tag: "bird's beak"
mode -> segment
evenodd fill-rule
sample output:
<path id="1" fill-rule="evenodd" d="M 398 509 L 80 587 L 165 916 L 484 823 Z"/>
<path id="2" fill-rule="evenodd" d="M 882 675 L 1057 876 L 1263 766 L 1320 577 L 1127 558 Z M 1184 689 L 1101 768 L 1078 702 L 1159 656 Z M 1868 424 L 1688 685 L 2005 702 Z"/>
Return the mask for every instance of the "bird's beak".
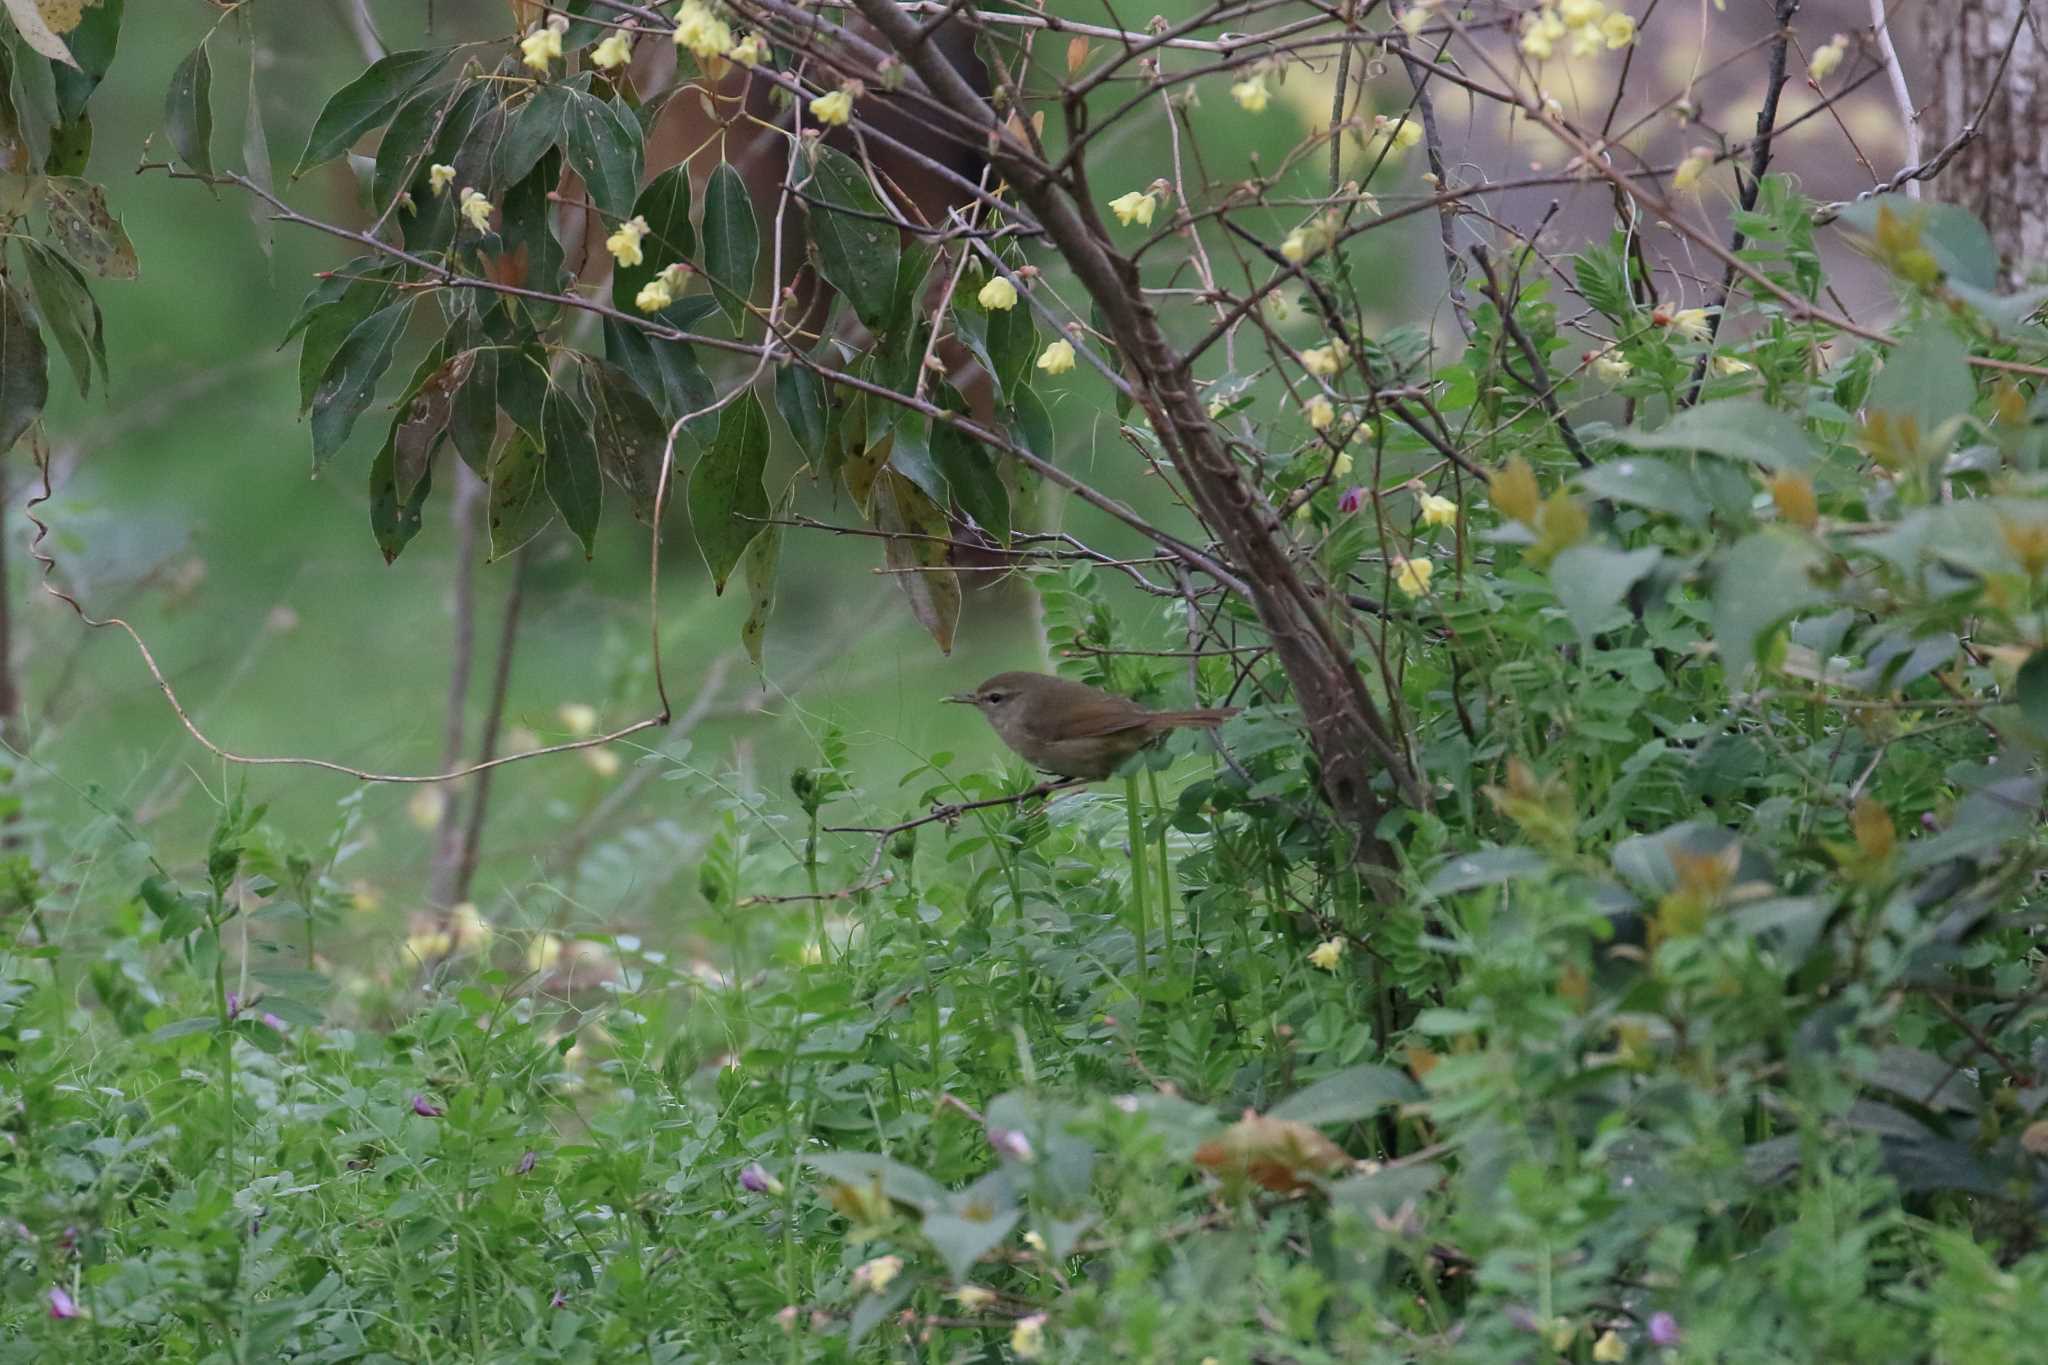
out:
<path id="1" fill-rule="evenodd" d="M 962 692 L 948 695 L 943 700 L 948 703 L 967 704 L 975 704 L 977 699 L 975 694 L 971 692 Z"/>

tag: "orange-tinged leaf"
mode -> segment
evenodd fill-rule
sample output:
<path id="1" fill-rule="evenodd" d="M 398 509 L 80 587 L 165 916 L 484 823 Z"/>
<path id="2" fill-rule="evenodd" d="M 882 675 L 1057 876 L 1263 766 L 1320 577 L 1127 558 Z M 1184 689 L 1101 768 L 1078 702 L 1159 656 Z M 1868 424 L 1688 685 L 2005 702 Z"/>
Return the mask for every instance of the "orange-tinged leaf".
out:
<path id="1" fill-rule="evenodd" d="M 1231 1182 L 1249 1181 L 1275 1193 L 1292 1193 L 1314 1187 L 1314 1179 L 1350 1164 L 1347 1155 L 1320 1132 L 1307 1124 L 1269 1118 L 1248 1109 L 1237 1123 L 1197 1149 L 1193 1159 L 1199 1165 Z"/>
<path id="2" fill-rule="evenodd" d="M 1066 51 L 1066 71 L 1070 78 L 1078 74 L 1085 65 L 1090 51 L 1090 45 L 1087 37 L 1075 36 L 1069 40 Z"/>

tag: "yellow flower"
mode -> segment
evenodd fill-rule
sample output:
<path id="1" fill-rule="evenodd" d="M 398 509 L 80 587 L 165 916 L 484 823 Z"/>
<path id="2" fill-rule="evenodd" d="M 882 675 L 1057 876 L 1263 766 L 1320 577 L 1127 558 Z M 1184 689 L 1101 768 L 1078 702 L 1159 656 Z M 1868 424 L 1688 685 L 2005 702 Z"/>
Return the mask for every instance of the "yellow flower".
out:
<path id="1" fill-rule="evenodd" d="M 1555 40 L 1567 34 L 1567 27 L 1554 10 L 1547 7 L 1525 15 L 1522 22 L 1523 34 L 1520 46 L 1525 54 L 1538 60 L 1548 59 L 1553 54 Z"/>
<path id="2" fill-rule="evenodd" d="M 1011 1349 L 1018 1359 L 1026 1361 L 1041 1359 L 1045 1346 L 1044 1329 L 1047 1314 L 1039 1313 L 1020 1319 L 1013 1328 L 1010 1339 Z"/>
<path id="3" fill-rule="evenodd" d="M 641 287 L 635 298 L 635 307 L 645 313 L 657 313 L 674 302 L 674 295 L 665 278 L 658 276 Z"/>
<path id="4" fill-rule="evenodd" d="M 1454 527 L 1458 517 L 1458 504 L 1453 500 L 1438 495 L 1425 493 L 1420 500 L 1421 520 L 1426 527 Z"/>
<path id="5" fill-rule="evenodd" d="M 822 946 L 815 940 L 805 942 L 800 951 L 800 964 L 807 966 L 823 964 L 824 956 Z"/>
<path id="6" fill-rule="evenodd" d="M 629 63 L 632 56 L 632 45 L 630 37 L 624 31 L 615 31 L 600 42 L 592 51 L 589 57 L 590 64 L 601 70 L 609 71 Z"/>
<path id="7" fill-rule="evenodd" d="M 1401 27 L 1408 37 L 1413 38 L 1418 37 L 1429 21 L 1429 13 L 1425 3 L 1412 4 L 1402 15 L 1399 22 Z"/>
<path id="8" fill-rule="evenodd" d="M 1047 1251 L 1047 1244 L 1041 1235 L 1036 1230 L 1027 1230 L 1022 1239 L 1028 1247 L 1037 1252 L 1042 1254 Z"/>
<path id="9" fill-rule="evenodd" d="M 1340 479 L 1349 475 L 1352 471 L 1354 462 L 1352 456 L 1347 452 L 1340 451 L 1333 462 L 1331 468 L 1331 477 Z"/>
<path id="10" fill-rule="evenodd" d="M 997 1297 L 995 1292 L 984 1287 L 970 1284 L 961 1286 L 950 1295 L 965 1312 L 977 1312 L 993 1303 Z"/>
<path id="11" fill-rule="evenodd" d="M 1071 344 L 1063 338 L 1054 341 L 1048 345 L 1037 359 L 1036 367 L 1051 376 L 1063 375 L 1076 367 L 1076 353 Z"/>
<path id="12" fill-rule="evenodd" d="M 1703 308 L 1681 309 L 1672 315 L 1671 326 L 1676 333 L 1689 340 L 1697 342 L 1708 340 L 1711 334 L 1710 317 L 1708 310 Z"/>
<path id="13" fill-rule="evenodd" d="M 1434 572 L 1434 563 L 1426 557 L 1414 558 L 1397 557 L 1391 562 L 1395 572 L 1395 585 L 1408 597 L 1418 597 L 1427 592 Z"/>
<path id="14" fill-rule="evenodd" d="M 544 933 L 535 936 L 529 943 L 526 958 L 529 970 L 537 974 L 545 973 L 554 967 L 563 956 L 564 948 L 562 940 L 552 933 Z"/>
<path id="15" fill-rule="evenodd" d="M 1571 38 L 1570 57 L 1581 58 L 1597 55 L 1603 44 L 1603 36 L 1600 28 L 1595 25 L 1588 25 L 1574 30 Z"/>
<path id="16" fill-rule="evenodd" d="M 1322 394 L 1315 394 L 1304 407 L 1307 421 L 1314 430 L 1321 431 L 1327 429 L 1335 419 L 1335 409 L 1330 400 Z"/>
<path id="17" fill-rule="evenodd" d="M 1349 359 L 1348 347 L 1340 340 L 1332 340 L 1324 346 L 1306 349 L 1301 353 L 1304 366 L 1311 375 L 1326 377 L 1336 375 Z"/>
<path id="18" fill-rule="evenodd" d="M 677 15 L 673 39 L 678 47 L 687 50 L 700 59 L 721 58 L 730 53 L 734 43 L 729 26 L 698 0 L 688 0 Z"/>
<path id="19" fill-rule="evenodd" d="M 1419 124 L 1404 117 L 1398 120 L 1389 118 L 1385 115 L 1376 115 L 1374 139 L 1384 143 L 1392 154 L 1404 153 L 1421 143 L 1425 132 Z"/>
<path id="20" fill-rule="evenodd" d="M 1346 948 L 1345 942 L 1340 938 L 1333 937 L 1322 942 L 1309 952 L 1308 961 L 1314 966 L 1325 971 L 1336 972 Z"/>
<path id="21" fill-rule="evenodd" d="M 622 223 L 606 240 L 606 248 L 621 266 L 639 266 L 645 261 L 641 243 L 650 229 L 644 217 L 636 215 Z"/>
<path id="22" fill-rule="evenodd" d="M 1633 368 L 1632 364 L 1611 348 L 1592 357 L 1590 364 L 1595 375 L 1603 381 L 1611 384 L 1622 382 L 1630 377 Z"/>
<path id="23" fill-rule="evenodd" d="M 1627 47 L 1634 41 L 1636 34 L 1635 20 L 1627 14 L 1615 13 L 1607 16 L 1600 24 L 1600 29 L 1609 50 L 1617 50 Z"/>
<path id="24" fill-rule="evenodd" d="M 524 65 L 544 75 L 548 73 L 552 61 L 561 59 L 563 52 L 561 34 L 550 27 L 541 27 L 525 37 L 520 44 Z"/>
<path id="25" fill-rule="evenodd" d="M 1732 355 L 1719 354 L 1713 357 L 1711 364 L 1713 370 L 1718 376 L 1727 377 L 1745 373 L 1753 372 L 1755 366 Z"/>
<path id="26" fill-rule="evenodd" d="M 457 172 L 452 165 L 437 163 L 430 166 L 429 175 L 429 183 L 431 192 L 438 197 L 445 194 Z"/>
<path id="27" fill-rule="evenodd" d="M 853 107 L 853 96 L 844 88 L 812 99 L 809 108 L 812 117 L 822 124 L 830 126 L 844 126 L 850 119 Z"/>
<path id="28" fill-rule="evenodd" d="M 904 1263 L 900 1256 L 886 1255 L 865 1262 L 855 1270 L 853 1277 L 855 1283 L 866 1289 L 870 1293 L 878 1295 L 884 1293 L 891 1282 L 901 1274 Z"/>
<path id="29" fill-rule="evenodd" d="M 1008 311 L 1014 307 L 1018 299 L 1017 290 L 1008 278 L 999 275 L 989 280 L 977 293 L 977 301 L 986 311 Z"/>
<path id="30" fill-rule="evenodd" d="M 1132 191 L 1110 201 L 1109 206 L 1121 224 L 1127 226 L 1134 224 L 1143 227 L 1151 225 L 1157 206 L 1157 199 L 1149 192 Z"/>
<path id="31" fill-rule="evenodd" d="M 726 54 L 728 59 L 742 66 L 752 68 L 769 55 L 767 45 L 759 35 L 751 33 L 742 39 Z"/>
<path id="32" fill-rule="evenodd" d="M 1677 167 L 1673 175 L 1672 183 L 1675 190 L 1686 191 L 1693 189 L 1703 174 L 1712 166 L 1713 149 L 1708 147 L 1694 147 Z"/>
<path id="33" fill-rule="evenodd" d="M 1823 81 L 1839 67 L 1846 53 L 1847 37 L 1843 34 L 1835 34 L 1827 44 L 1816 50 L 1809 63 L 1809 76 L 1816 82 Z"/>
<path id="34" fill-rule="evenodd" d="M 492 936 L 492 930 L 489 924 L 483 920 L 476 905 L 465 900 L 450 910 L 450 927 L 456 941 L 465 945 L 483 946 L 488 944 Z"/>
<path id="35" fill-rule="evenodd" d="M 663 268 L 658 277 L 672 294 L 679 294 L 685 290 L 687 275 L 689 268 L 685 262 L 674 262 Z"/>
<path id="36" fill-rule="evenodd" d="M 1608 1330 L 1597 1339 L 1592 1350 L 1592 1359 L 1602 1365 L 1615 1365 L 1627 1359 L 1627 1347 L 1614 1330 Z"/>
<path id="37" fill-rule="evenodd" d="M 459 194 L 460 212 L 476 231 L 482 233 L 490 231 L 493 208 L 488 198 L 472 187 L 464 187 Z"/>
<path id="38" fill-rule="evenodd" d="M 585 762 L 599 777 L 608 779 L 616 776 L 621 767 L 621 760 L 615 752 L 601 748 L 589 748 L 581 751 Z"/>
<path id="39" fill-rule="evenodd" d="M 1231 86 L 1230 93 L 1238 105 L 1246 111 L 1255 114 L 1263 113 L 1268 107 L 1270 96 L 1262 76 L 1254 75 Z"/>
<path id="40" fill-rule="evenodd" d="M 1579 28 L 1591 24 L 1597 24 L 1605 14 L 1604 0 L 1559 0 L 1558 16 L 1568 27 Z"/>
<path id="41" fill-rule="evenodd" d="M 595 732 L 599 716 L 597 709 L 587 703 L 563 703 L 558 709 L 558 717 L 571 735 L 578 737 L 587 737 Z"/>
<path id="42" fill-rule="evenodd" d="M 1280 254 L 1291 264 L 1299 264 L 1309 253 L 1309 242 L 1300 229 L 1290 231 L 1279 247 Z"/>

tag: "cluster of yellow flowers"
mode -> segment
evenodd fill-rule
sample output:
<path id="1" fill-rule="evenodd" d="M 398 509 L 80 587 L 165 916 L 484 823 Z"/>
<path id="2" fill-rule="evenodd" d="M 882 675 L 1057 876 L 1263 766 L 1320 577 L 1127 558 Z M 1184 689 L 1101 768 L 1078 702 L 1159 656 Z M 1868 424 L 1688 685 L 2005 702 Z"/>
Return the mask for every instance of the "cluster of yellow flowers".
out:
<path id="1" fill-rule="evenodd" d="M 1344 940 L 1333 937 L 1320 943 L 1307 954 L 1310 964 L 1320 969 L 1332 972 L 1336 971 L 1346 948 Z"/>
<path id="2" fill-rule="evenodd" d="M 554 15 L 524 38 L 520 43 L 523 65 L 545 76 L 549 73 L 552 62 L 561 59 L 563 55 L 562 36 L 568 27 L 567 17 Z"/>
<path id="3" fill-rule="evenodd" d="M 1405 595 L 1412 598 L 1421 596 L 1428 592 L 1435 568 L 1433 561 L 1426 557 L 1404 557 L 1396 556 L 1389 561 L 1394 571 L 1394 585 Z"/>
<path id="4" fill-rule="evenodd" d="M 1368 151 L 1377 156 L 1381 154 L 1398 156 L 1420 144 L 1424 137 L 1424 130 L 1420 123 L 1405 117 L 1393 120 L 1382 114 L 1374 117 L 1374 128 L 1367 140 Z"/>
<path id="5" fill-rule="evenodd" d="M 1320 253 L 1330 246 L 1334 234 L 1335 220 L 1325 217 L 1320 217 L 1307 224 L 1292 230 L 1280 245 L 1280 255 L 1291 264 L 1297 264 Z"/>
<path id="6" fill-rule="evenodd" d="M 1629 46 L 1636 38 L 1636 21 L 1625 12 L 1608 10 L 1604 0 L 1558 0 L 1524 16 L 1522 23 L 1521 51 L 1540 62 L 1554 55 L 1558 41 L 1570 37 L 1569 55 L 1576 58 L 1597 54 L 1601 49 L 1616 50 Z"/>
<path id="7" fill-rule="evenodd" d="M 1323 346 L 1302 350 L 1301 357 L 1304 367 L 1311 375 L 1324 378 L 1336 375 L 1350 359 L 1349 347 L 1340 339 L 1333 338 Z"/>
<path id="8" fill-rule="evenodd" d="M 818 123 L 829 126 L 842 126 L 849 122 L 853 110 L 854 87 L 845 86 L 815 98 L 809 104 L 809 112 Z"/>
<path id="9" fill-rule="evenodd" d="M 1149 228 L 1153 220 L 1158 204 L 1158 197 L 1153 190 L 1128 192 L 1110 201 L 1108 205 L 1120 223 L 1125 226 L 1136 225 Z"/>
<path id="10" fill-rule="evenodd" d="M 635 307 L 645 313 L 656 313 L 672 304 L 685 287 L 688 269 L 684 263 L 676 262 L 667 266 L 636 293 Z"/>
<path id="11" fill-rule="evenodd" d="M 729 25 L 699 0 L 687 0 L 677 15 L 673 39 L 678 48 L 688 51 L 701 60 L 727 57 L 736 45 Z"/>
<path id="12" fill-rule="evenodd" d="M 644 217 L 636 215 L 622 223 L 606 240 L 606 248 L 620 266 L 640 266 L 644 261 L 642 242 L 650 230 Z"/>
<path id="13" fill-rule="evenodd" d="M 1263 75 L 1256 72 L 1230 86 L 1230 92 L 1236 103 L 1247 112 L 1254 114 L 1263 113 L 1269 105 L 1270 97 Z"/>

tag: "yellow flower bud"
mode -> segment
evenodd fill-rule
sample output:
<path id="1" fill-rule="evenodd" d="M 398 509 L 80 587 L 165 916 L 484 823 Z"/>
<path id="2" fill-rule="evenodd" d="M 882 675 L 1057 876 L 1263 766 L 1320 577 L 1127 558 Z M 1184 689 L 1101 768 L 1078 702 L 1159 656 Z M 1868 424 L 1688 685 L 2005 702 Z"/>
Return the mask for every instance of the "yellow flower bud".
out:
<path id="1" fill-rule="evenodd" d="M 736 43 L 726 55 L 729 60 L 750 69 L 769 56 L 768 46 L 760 35 L 751 33 Z"/>
<path id="2" fill-rule="evenodd" d="M 1345 942 L 1340 938 L 1333 937 L 1320 943 L 1307 954 L 1308 960 L 1313 966 L 1325 971 L 1336 972 L 1346 948 Z"/>
<path id="3" fill-rule="evenodd" d="M 810 114 L 821 124 L 832 126 L 844 126 L 850 119 L 853 107 L 853 96 L 843 88 L 813 99 L 809 106 Z"/>
<path id="4" fill-rule="evenodd" d="M 1600 30 L 1610 51 L 1627 47 L 1634 41 L 1636 34 L 1635 20 L 1627 14 L 1618 13 L 1609 15 L 1600 23 Z"/>
<path id="5" fill-rule="evenodd" d="M 464 187 L 459 196 L 460 213 L 477 232 L 482 233 L 490 231 L 493 208 L 488 198 L 472 187 Z"/>
<path id="6" fill-rule="evenodd" d="M 1270 96 L 1262 76 L 1255 75 L 1230 86 L 1230 92 L 1239 107 L 1250 113 L 1257 114 L 1264 112 L 1268 107 Z"/>
<path id="7" fill-rule="evenodd" d="M 430 166 L 429 173 L 429 186 L 432 193 L 438 197 L 445 194 L 457 173 L 452 165 L 437 163 Z"/>
<path id="8" fill-rule="evenodd" d="M 1304 413 L 1311 428 L 1320 431 L 1327 429 L 1335 419 L 1335 409 L 1330 400 L 1322 394 L 1315 394 L 1304 406 Z"/>
<path id="9" fill-rule="evenodd" d="M 543 27 L 526 36 L 520 43 L 524 65 L 544 75 L 549 73 L 551 61 L 562 59 L 563 51 L 560 33 L 549 27 Z"/>
<path id="10" fill-rule="evenodd" d="M 588 59 L 591 65 L 601 70 L 610 71 L 628 64 L 632 56 L 632 45 L 630 36 L 623 31 L 614 31 L 593 48 Z"/>
<path id="11" fill-rule="evenodd" d="M 987 311 L 1006 311 L 1014 307 L 1018 298 L 1017 290 L 1007 277 L 996 276 L 983 285 L 977 295 L 977 302 Z"/>
<path id="12" fill-rule="evenodd" d="M 1459 508 L 1454 500 L 1437 495 L 1424 493 L 1419 502 L 1422 523 L 1428 527 L 1450 527 L 1456 524 Z"/>
<path id="13" fill-rule="evenodd" d="M 1390 561 L 1395 571 L 1394 578 L 1395 586 L 1408 597 L 1420 597 L 1428 591 L 1435 567 L 1432 561 L 1426 557 L 1411 558 L 1397 557 Z"/>
<path id="14" fill-rule="evenodd" d="M 658 276 L 641 287 L 635 298 L 635 307 L 645 313 L 657 313 L 674 302 L 674 295 L 665 279 Z"/>
<path id="15" fill-rule="evenodd" d="M 1127 226 L 1135 224 L 1142 227 L 1150 227 L 1159 201 L 1149 192 L 1132 191 L 1110 201 L 1108 205 L 1121 224 Z"/>
<path id="16" fill-rule="evenodd" d="M 1062 375 L 1074 369 L 1076 362 L 1076 354 L 1072 345 L 1062 337 L 1050 343 L 1037 359 L 1036 367 L 1050 376 Z"/>
<path id="17" fill-rule="evenodd" d="M 643 216 L 636 216 L 622 223 L 606 240 L 606 248 L 619 264 L 625 266 L 637 266 L 643 264 L 644 256 L 641 243 L 650 229 Z"/>
<path id="18" fill-rule="evenodd" d="M 1823 46 L 1815 51 L 1809 63 L 1809 75 L 1814 82 L 1823 81 L 1840 66 L 1846 54 L 1847 38 L 1845 34 L 1836 34 Z"/>

